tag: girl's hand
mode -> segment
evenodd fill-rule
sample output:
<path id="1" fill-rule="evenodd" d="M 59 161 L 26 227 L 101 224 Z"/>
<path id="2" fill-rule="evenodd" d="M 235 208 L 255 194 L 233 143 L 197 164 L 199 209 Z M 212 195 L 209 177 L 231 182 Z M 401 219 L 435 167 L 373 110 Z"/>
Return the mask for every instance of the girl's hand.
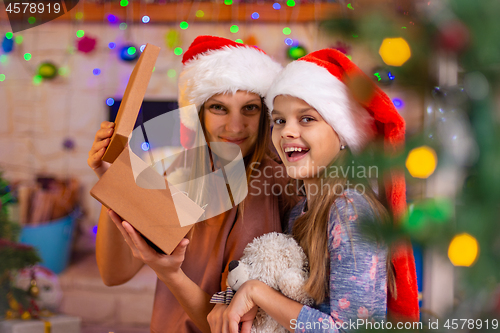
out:
<path id="1" fill-rule="evenodd" d="M 258 308 L 253 299 L 253 295 L 257 288 L 262 282 L 255 280 L 249 280 L 240 287 L 229 305 L 222 315 L 222 333 L 250 333 L 252 325 L 257 313 Z M 239 331 L 239 324 L 241 321 L 241 331 Z M 218 333 L 220 332 L 216 331 L 214 332 Z"/>
<path id="2" fill-rule="evenodd" d="M 153 269 L 161 280 L 167 280 L 174 277 L 177 274 L 181 272 L 180 268 L 184 260 L 186 248 L 189 243 L 189 239 L 183 239 L 170 255 L 160 254 L 150 247 L 137 231 L 127 222 L 122 220 L 112 209 L 107 212 L 121 233 L 132 252 L 134 257 L 142 261 Z"/>
<path id="3" fill-rule="evenodd" d="M 229 307 L 225 304 L 216 304 L 209 314 L 208 313 L 207 319 L 212 333 L 219 333 L 222 331 L 223 317 L 224 311 Z"/>
<path id="4" fill-rule="evenodd" d="M 109 168 L 110 164 L 101 160 L 113 134 L 114 130 L 114 122 L 103 121 L 100 126 L 100 129 L 96 133 L 94 141 L 92 146 L 89 152 L 88 164 L 94 171 L 99 178 L 105 173 L 108 168 Z"/>

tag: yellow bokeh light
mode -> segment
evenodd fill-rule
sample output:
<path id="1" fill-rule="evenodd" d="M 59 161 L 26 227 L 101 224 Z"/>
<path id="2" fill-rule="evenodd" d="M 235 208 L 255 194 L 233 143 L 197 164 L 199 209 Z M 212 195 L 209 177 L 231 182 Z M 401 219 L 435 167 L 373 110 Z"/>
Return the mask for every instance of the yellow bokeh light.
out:
<path id="1" fill-rule="evenodd" d="M 450 260 L 454 266 L 464 266 L 469 267 L 474 263 L 477 258 L 479 250 L 479 246 L 477 240 L 472 236 L 466 233 L 461 233 L 463 234 L 456 235 L 452 240 L 449 246 L 448 252 L 448 256 Z"/>
<path id="2" fill-rule="evenodd" d="M 424 179 L 429 177 L 435 170 L 437 163 L 437 156 L 434 150 L 427 146 L 422 146 L 411 150 L 406 160 L 406 166 L 410 174 L 415 178 L 420 178 Z"/>
<path id="3" fill-rule="evenodd" d="M 379 53 L 385 63 L 390 66 L 402 66 L 411 56 L 411 51 L 409 46 L 405 39 L 400 37 L 398 38 L 388 38 L 384 39 L 379 49 Z"/>

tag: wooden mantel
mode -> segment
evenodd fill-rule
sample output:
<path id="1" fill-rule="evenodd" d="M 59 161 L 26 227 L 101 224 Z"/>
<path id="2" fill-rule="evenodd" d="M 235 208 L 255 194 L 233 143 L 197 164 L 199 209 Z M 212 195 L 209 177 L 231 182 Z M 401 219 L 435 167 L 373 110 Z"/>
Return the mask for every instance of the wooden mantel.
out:
<path id="1" fill-rule="evenodd" d="M 189 1 L 176 3 L 158 4 L 147 4 L 143 2 L 134 2 L 130 0 L 128 6 L 123 7 L 118 3 L 91 3 L 84 0 L 80 0 L 79 4 L 68 13 L 56 19 L 58 21 L 67 21 L 76 20 L 76 13 L 83 13 L 83 22 L 106 22 L 106 17 L 110 14 L 117 16 L 121 21 L 138 22 L 146 15 L 150 17 L 150 24 L 175 23 L 185 21 L 189 23 L 202 22 L 243 22 L 248 21 L 272 23 L 305 22 L 319 21 L 352 13 L 350 9 L 341 7 L 339 3 L 332 3 L 298 4 L 293 7 L 287 6 L 285 2 L 280 2 L 282 9 L 274 10 L 272 2 L 260 3 L 250 3 L 226 5 L 222 3 Z M 3 2 L 0 6 L 0 21 L 8 20 Z M 203 11 L 203 17 L 196 17 L 197 10 Z M 251 16 L 255 12 L 259 14 L 259 18 L 254 20 Z"/>

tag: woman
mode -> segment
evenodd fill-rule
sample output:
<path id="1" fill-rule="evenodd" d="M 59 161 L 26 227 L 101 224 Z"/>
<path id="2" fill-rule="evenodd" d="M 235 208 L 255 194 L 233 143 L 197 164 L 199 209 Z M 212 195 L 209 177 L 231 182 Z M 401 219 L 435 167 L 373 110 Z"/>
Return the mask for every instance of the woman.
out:
<path id="1" fill-rule="evenodd" d="M 387 247 L 382 242 L 371 242 L 364 239 L 361 230 L 363 224 L 383 223 L 387 218 L 389 209 L 398 216 L 404 207 L 404 178 L 393 177 L 387 192 L 390 205 L 385 208 L 383 198 L 372 191 L 369 184 L 372 180 L 369 174 L 346 172 L 348 166 L 354 167 L 351 153 L 357 153 L 378 136 L 384 139 L 386 148 L 392 151 L 404 141 L 404 123 L 387 96 L 377 87 L 343 54 L 334 50 L 320 50 L 290 64 L 280 73 L 267 94 L 266 101 L 272 113 L 273 128 L 272 141 L 285 165 L 289 176 L 304 183 L 306 198 L 291 211 L 290 222 L 293 236 L 305 250 L 309 260 L 310 276 L 304 288 L 317 302 L 314 308 L 300 304 L 283 296 L 260 281 L 250 280 L 241 286 L 222 316 L 222 332 L 238 333 L 238 323 L 243 323 L 241 332 L 248 332 L 258 307 L 263 309 L 289 331 L 304 332 L 326 332 L 347 331 L 357 328 L 358 319 L 373 321 L 385 320 L 387 300 L 390 315 L 397 320 L 418 320 L 418 305 L 414 262 L 411 252 L 407 247 L 398 248 L 391 263 Z M 217 322 L 210 314 L 209 321 L 214 328 Z M 365 90 L 355 91 L 364 83 Z"/>
<path id="2" fill-rule="evenodd" d="M 207 143 L 236 143 L 241 150 L 249 181 L 248 194 L 242 203 L 223 213 L 196 224 L 187 236 L 170 255 L 158 254 L 144 242 L 132 226 L 118 217 L 114 212 L 103 209 L 99 221 L 96 245 L 96 257 L 101 275 L 106 285 L 116 285 L 126 282 L 136 274 L 143 264 L 149 265 L 158 276 L 151 326 L 151 332 L 210 332 L 209 326 L 206 318 L 213 306 L 209 301 L 212 294 L 226 287 L 227 265 L 231 260 L 240 258 L 244 246 L 255 237 L 268 232 L 281 230 L 281 220 L 288 208 L 296 202 L 296 197 L 283 195 L 279 196 L 266 195 L 262 188 L 278 184 L 284 187 L 287 181 L 281 166 L 269 157 L 269 120 L 262 99 L 275 76 L 282 67 L 257 48 L 237 43 L 227 39 L 210 36 L 201 36 L 196 38 L 184 55 L 183 60 L 184 67 L 179 79 L 179 104 L 181 108 L 192 104 L 196 105 Z M 100 177 L 106 168 L 100 160 L 113 132 L 113 124 L 104 122 L 98 132 L 87 161 Z M 184 146 L 192 146 L 192 133 L 197 120 L 181 112 L 181 139 Z M 215 160 L 211 167 L 218 166 Z M 266 173 L 257 171 L 267 169 Z"/>

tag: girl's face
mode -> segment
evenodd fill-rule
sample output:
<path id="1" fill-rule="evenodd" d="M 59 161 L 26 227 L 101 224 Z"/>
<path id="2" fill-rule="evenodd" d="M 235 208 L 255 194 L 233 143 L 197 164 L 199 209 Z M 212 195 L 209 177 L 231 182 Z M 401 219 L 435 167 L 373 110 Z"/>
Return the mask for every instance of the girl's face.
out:
<path id="1" fill-rule="evenodd" d="M 227 142 L 236 144 L 240 147 L 243 157 L 251 154 L 254 150 L 258 134 L 260 117 L 262 110 L 262 104 L 261 97 L 257 94 L 245 91 L 237 91 L 234 95 L 224 94 L 217 94 L 208 99 L 204 104 L 204 125 L 208 142 Z"/>
<path id="2" fill-rule="evenodd" d="M 304 101 L 298 98 L 285 95 L 278 95 L 274 101 L 274 108 L 272 112 L 272 119 L 274 126 L 272 134 L 272 141 L 279 155 L 286 166 L 288 175 L 293 178 L 302 180 L 319 178 L 319 173 L 324 171 L 327 166 L 335 159 L 340 149 L 340 144 L 339 137 L 330 125 L 326 123 L 317 111 Z"/>

